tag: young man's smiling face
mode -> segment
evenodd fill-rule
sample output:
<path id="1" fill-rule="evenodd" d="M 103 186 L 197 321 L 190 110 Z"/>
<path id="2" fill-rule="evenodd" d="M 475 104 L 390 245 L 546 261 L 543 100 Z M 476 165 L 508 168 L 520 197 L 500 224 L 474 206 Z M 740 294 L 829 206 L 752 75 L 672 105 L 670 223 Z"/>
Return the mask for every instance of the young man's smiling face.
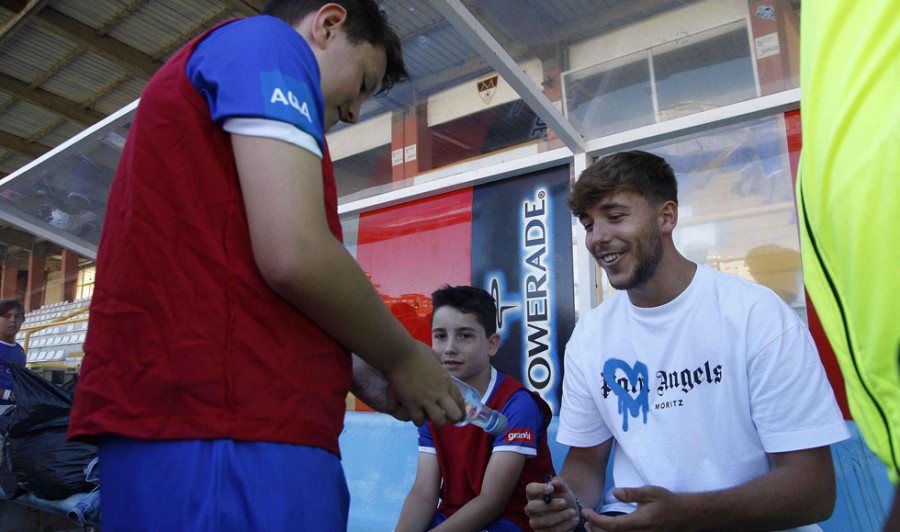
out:
<path id="1" fill-rule="evenodd" d="M 631 192 L 618 192 L 608 195 L 589 210 L 579 219 L 586 231 L 586 247 L 605 271 L 612 286 L 620 290 L 627 290 L 641 287 L 653 277 L 663 256 L 662 235 L 659 226 L 658 210 L 639 194 Z"/>
<path id="2" fill-rule="evenodd" d="M 442 306 L 434 311 L 432 321 L 432 347 L 437 353 L 444 368 L 452 375 L 479 388 L 481 383 L 476 384 L 470 381 L 484 381 L 485 388 L 490 377 L 490 357 L 495 354 L 499 345 L 499 334 L 488 337 L 483 326 L 478 321 L 475 313 L 464 313 L 451 306 Z"/>

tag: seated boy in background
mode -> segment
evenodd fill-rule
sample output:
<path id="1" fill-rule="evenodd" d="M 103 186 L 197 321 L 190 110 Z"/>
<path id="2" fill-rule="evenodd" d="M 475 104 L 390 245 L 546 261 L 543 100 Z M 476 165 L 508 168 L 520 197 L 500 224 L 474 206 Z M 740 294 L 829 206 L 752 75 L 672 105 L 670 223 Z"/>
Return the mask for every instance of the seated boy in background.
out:
<path id="1" fill-rule="evenodd" d="M 6 362 L 11 362 L 24 367 L 26 363 L 26 355 L 22 346 L 16 342 L 16 337 L 25 319 L 25 312 L 21 303 L 15 299 L 0 300 L 0 405 L 8 405 L 15 404 L 15 395 L 13 391 L 13 386 L 11 370 Z"/>
<path id="2" fill-rule="evenodd" d="M 530 482 L 542 482 L 553 469 L 546 434 L 552 414 L 546 403 L 537 395 L 528 391 L 520 381 L 491 366 L 490 359 L 498 350 L 501 338 L 496 332 L 496 308 L 494 300 L 486 291 L 470 286 L 445 287 L 433 293 L 432 345 L 445 369 L 452 375 L 476 388 L 482 395 L 482 403 L 501 412 L 509 419 L 506 431 L 495 438 L 473 424 L 462 427 L 447 425 L 439 429 L 429 422 L 419 428 L 419 454 L 416 479 L 403 507 L 395 532 L 409 532 L 462 530 L 511 531 L 531 530 L 524 512 L 526 485 Z"/>

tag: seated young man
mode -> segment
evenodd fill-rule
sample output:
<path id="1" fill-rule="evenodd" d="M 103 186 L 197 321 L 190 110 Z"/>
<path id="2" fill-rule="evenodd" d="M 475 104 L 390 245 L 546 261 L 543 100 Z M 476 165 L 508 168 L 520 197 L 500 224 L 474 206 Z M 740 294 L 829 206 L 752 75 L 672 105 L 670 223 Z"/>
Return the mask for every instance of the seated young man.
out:
<path id="1" fill-rule="evenodd" d="M 452 375 L 476 388 L 482 395 L 482 403 L 501 412 L 509 419 L 506 431 L 495 438 L 473 424 L 461 427 L 448 425 L 438 429 L 431 422 L 419 428 L 419 457 L 415 482 L 404 504 L 395 532 L 409 532 L 463 530 L 514 531 L 531 530 L 524 512 L 526 484 L 544 480 L 553 470 L 546 433 L 552 414 L 544 401 L 526 389 L 521 382 L 490 365 L 490 358 L 498 351 L 500 336 L 496 332 L 496 307 L 493 298 L 486 291 L 470 286 L 447 287 L 433 293 L 432 345 L 445 369 Z"/>
<path id="2" fill-rule="evenodd" d="M 795 312 L 771 289 L 688 260 L 674 245 L 673 233 L 678 221 L 677 178 L 664 158 L 638 150 L 608 155 L 585 170 L 572 189 L 568 204 L 585 229 L 585 245 L 618 292 L 580 318 L 566 347 L 565 372 L 557 442 L 570 446 L 559 478 L 527 486 L 527 510 L 533 529 L 543 532 L 568 532 L 587 522 L 590 531 L 686 530 L 763 530 L 822 531 L 814 524 L 830 517 L 837 497 L 830 445 L 850 437 L 810 333 Z M 612 484 L 607 486 L 604 473 L 613 452 Z"/>

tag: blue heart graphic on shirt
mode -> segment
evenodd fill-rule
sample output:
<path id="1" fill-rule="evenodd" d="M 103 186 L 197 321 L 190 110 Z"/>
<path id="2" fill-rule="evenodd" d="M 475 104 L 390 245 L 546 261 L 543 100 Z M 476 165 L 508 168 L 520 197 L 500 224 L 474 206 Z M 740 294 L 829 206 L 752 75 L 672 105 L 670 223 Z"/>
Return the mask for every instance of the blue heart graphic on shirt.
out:
<path id="1" fill-rule="evenodd" d="M 610 358 L 605 362 L 603 370 L 603 378 L 609 388 L 618 398 L 618 411 L 623 417 L 623 430 L 627 432 L 629 417 L 637 417 L 643 412 L 643 423 L 647 424 L 647 416 L 649 409 L 649 397 L 648 370 L 646 365 L 639 361 L 635 362 L 633 367 L 621 359 Z M 627 382 L 627 388 L 622 385 L 616 377 L 619 370 L 623 373 Z"/>

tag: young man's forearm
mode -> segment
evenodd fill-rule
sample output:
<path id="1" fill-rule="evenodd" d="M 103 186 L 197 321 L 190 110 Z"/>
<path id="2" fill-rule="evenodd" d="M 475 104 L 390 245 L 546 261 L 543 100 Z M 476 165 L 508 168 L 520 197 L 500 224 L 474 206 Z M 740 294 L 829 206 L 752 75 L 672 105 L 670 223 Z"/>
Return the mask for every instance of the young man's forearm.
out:
<path id="1" fill-rule="evenodd" d="M 830 517 L 833 510 L 836 494 L 834 473 L 829 446 L 805 451 L 812 460 L 820 463 L 827 462 L 827 466 L 811 467 L 792 466 L 780 467 L 735 488 L 713 492 L 693 494 L 683 494 L 686 503 L 699 523 L 706 525 L 701 530 L 761 531 L 786 529 L 822 521 Z"/>
<path id="2" fill-rule="evenodd" d="M 571 491 L 582 503 L 587 508 L 596 508 L 602 501 L 605 485 L 605 476 L 611 445 L 611 439 L 594 448 L 570 448 L 562 469 L 559 476 L 565 481 Z"/>
<path id="3" fill-rule="evenodd" d="M 593 527 L 601 529 L 611 528 L 615 525 L 640 529 L 655 529 L 697 531 L 758 531 L 787 529 L 826 520 L 832 512 L 835 496 L 835 482 L 829 447 L 771 455 L 777 468 L 734 488 L 707 492 L 687 493 L 675 493 L 657 486 L 645 486 L 637 488 L 618 488 L 613 492 L 620 501 L 638 505 L 636 510 L 627 516 L 609 517 L 594 514 L 588 516 Z"/>

